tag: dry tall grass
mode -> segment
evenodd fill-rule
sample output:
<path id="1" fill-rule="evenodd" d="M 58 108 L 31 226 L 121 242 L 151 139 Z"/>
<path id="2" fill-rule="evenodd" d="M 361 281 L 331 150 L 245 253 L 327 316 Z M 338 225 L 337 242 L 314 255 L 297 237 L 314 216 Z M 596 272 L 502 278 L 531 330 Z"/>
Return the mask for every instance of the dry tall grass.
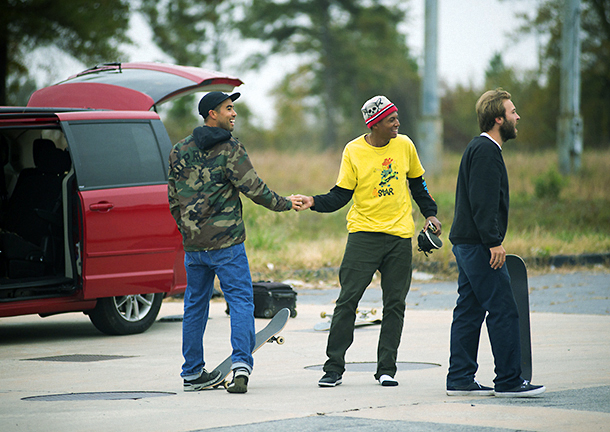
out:
<path id="1" fill-rule="evenodd" d="M 585 152 L 582 158 L 582 173 L 568 178 L 566 184 L 562 185 L 558 198 L 536 196 L 536 182 L 546 179 L 557 166 L 557 157 L 555 152 L 528 153 L 509 145 L 503 151 L 509 173 L 511 193 L 511 209 L 508 235 L 504 244 L 507 251 L 526 257 L 603 252 L 610 252 L 610 150 Z M 253 271 L 265 274 L 270 271 L 313 270 L 326 267 L 336 267 L 340 264 L 346 239 L 345 216 L 349 206 L 333 214 L 320 214 L 312 211 L 283 213 L 270 212 L 244 199 L 245 217 L 248 239 L 246 243 Z M 301 193 L 310 195 L 324 193 L 334 186 L 338 172 L 341 156 L 340 152 L 318 153 L 303 151 L 284 153 L 269 151 L 257 152 L 255 148 L 248 148 L 250 156 L 258 173 L 272 189 L 281 194 Z M 444 154 L 442 175 L 425 176 L 429 187 L 439 206 L 439 218 L 443 224 L 443 248 L 426 258 L 420 253 L 414 252 L 414 262 L 436 261 L 446 265 L 453 260 L 448 239 L 453 213 L 456 177 L 461 154 Z M 415 206 L 415 219 L 418 226 L 424 223 Z"/>

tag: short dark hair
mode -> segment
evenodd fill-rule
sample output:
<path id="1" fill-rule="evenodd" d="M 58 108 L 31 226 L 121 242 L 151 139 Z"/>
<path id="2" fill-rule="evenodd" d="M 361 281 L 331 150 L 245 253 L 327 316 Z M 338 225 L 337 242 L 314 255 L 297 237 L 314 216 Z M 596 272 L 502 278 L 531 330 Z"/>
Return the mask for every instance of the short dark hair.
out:
<path id="1" fill-rule="evenodd" d="M 479 128 L 481 132 L 487 132 L 492 129 L 495 123 L 495 119 L 499 117 L 504 117 L 506 112 L 503 101 L 511 99 L 511 94 L 500 88 L 496 89 L 487 91 L 480 97 L 475 106 L 478 120 Z"/>

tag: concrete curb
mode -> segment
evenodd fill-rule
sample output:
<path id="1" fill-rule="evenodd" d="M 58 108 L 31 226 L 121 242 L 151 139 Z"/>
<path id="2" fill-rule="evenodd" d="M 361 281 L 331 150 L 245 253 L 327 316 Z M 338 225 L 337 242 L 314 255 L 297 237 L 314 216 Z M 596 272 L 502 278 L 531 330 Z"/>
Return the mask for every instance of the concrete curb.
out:
<path id="1" fill-rule="evenodd" d="M 534 267 L 544 267 L 557 268 L 575 266 L 598 265 L 605 265 L 610 266 L 610 252 L 608 253 L 582 254 L 576 255 L 559 255 L 544 257 L 527 257 L 523 258 L 527 266 Z M 287 272 L 290 277 L 295 277 L 305 279 L 320 279 L 337 278 L 339 271 L 339 267 L 323 267 L 323 268 L 312 270 L 309 269 Z M 446 268 L 446 264 L 438 261 L 428 261 L 418 262 L 414 261 L 413 266 L 414 270 L 424 271 L 433 273 L 442 271 Z M 252 272 L 252 280 L 263 280 L 267 277 L 258 272 Z M 456 262 L 449 262 L 449 269 L 456 269 Z"/>

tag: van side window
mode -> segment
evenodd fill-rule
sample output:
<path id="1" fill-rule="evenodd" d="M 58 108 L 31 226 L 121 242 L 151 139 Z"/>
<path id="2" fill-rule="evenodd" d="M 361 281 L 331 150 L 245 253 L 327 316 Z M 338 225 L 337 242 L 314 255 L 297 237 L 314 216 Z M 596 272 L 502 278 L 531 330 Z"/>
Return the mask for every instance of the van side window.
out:
<path id="1" fill-rule="evenodd" d="M 150 122 L 107 121 L 109 122 L 70 122 L 69 128 L 73 139 L 69 143 L 74 156 L 76 175 L 80 189 L 95 189 L 111 187 L 119 187 L 166 183 L 166 175 L 163 160 L 161 156 L 158 143 Z"/>

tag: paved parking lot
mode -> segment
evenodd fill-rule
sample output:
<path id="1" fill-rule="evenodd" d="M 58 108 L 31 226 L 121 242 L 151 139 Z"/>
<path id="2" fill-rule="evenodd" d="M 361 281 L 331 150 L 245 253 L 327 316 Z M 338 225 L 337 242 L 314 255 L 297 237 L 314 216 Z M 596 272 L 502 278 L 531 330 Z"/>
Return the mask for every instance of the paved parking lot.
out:
<path id="1" fill-rule="evenodd" d="M 283 333 L 285 345 L 269 344 L 255 354 L 255 371 L 246 395 L 232 395 L 221 389 L 184 394 L 179 376 L 181 362 L 181 322 L 173 318 L 181 316 L 182 302 L 165 301 L 157 323 L 145 334 L 115 338 L 100 334 L 83 314 L 67 314 L 44 318 L 30 316 L 0 319 L 0 431 L 66 431 L 70 430 L 189 431 L 205 430 L 238 431 L 333 430 L 342 431 L 496 431 L 519 430 L 552 431 L 606 431 L 610 422 L 610 315 L 607 310 L 610 276 L 606 271 L 531 277 L 532 329 L 534 372 L 533 382 L 546 385 L 548 390 L 542 398 L 523 400 L 447 397 L 443 388 L 447 368 L 451 308 L 455 300 L 454 283 L 413 282 L 399 357 L 398 388 L 383 388 L 373 378 L 378 326 L 357 329 L 354 343 L 348 352 L 348 366 L 343 385 L 336 388 L 317 388 L 328 333 L 313 330 L 322 310 L 332 311 L 333 289 L 299 289 L 296 318 L 290 320 Z M 222 301 L 214 301 L 205 341 L 207 366 L 212 368 L 229 354 L 229 321 Z M 493 378 L 493 363 L 485 331 L 481 340 L 479 380 L 489 386 Z M 362 303 L 379 307 L 373 285 Z M 268 322 L 257 318 L 257 330 Z"/>

